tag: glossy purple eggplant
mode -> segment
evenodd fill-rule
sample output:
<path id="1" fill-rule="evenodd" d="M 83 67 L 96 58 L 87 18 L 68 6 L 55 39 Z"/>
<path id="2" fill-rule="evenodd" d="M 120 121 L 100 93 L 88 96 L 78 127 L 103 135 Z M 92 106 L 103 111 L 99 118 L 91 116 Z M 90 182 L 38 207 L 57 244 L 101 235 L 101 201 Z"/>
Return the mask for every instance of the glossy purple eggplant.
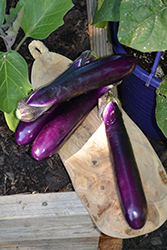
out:
<path id="1" fill-rule="evenodd" d="M 113 55 L 98 59 L 94 61 L 84 65 L 72 71 L 66 73 L 61 76 L 57 79 L 52 82 L 48 85 L 38 90 L 32 94 L 29 98 L 27 102 L 28 105 L 36 107 L 43 107 L 58 104 L 67 100 L 73 98 L 86 92 L 106 86 L 120 81 L 132 73 L 136 66 L 137 61 L 134 57 L 126 55 Z"/>
<path id="2" fill-rule="evenodd" d="M 16 111 L 16 115 L 18 118 L 20 120 L 24 122 L 30 122 L 34 121 L 52 106 L 53 105 L 50 105 L 42 107 L 34 107 L 27 105 L 27 101 L 31 95 L 30 93 L 30 95 L 19 101 L 17 107 Z M 69 65 L 69 67 L 61 76 L 72 71 L 77 68 L 96 60 L 98 58 L 95 52 L 91 50 L 86 50 L 76 59 Z M 60 77 L 56 78 L 57 79 Z"/>
<path id="3" fill-rule="evenodd" d="M 98 59 L 98 57 L 96 53 L 94 52 L 96 51 L 91 50 L 87 50 L 83 52 L 82 52 L 80 56 L 72 62 L 72 63 L 69 67 L 65 72 L 66 73 L 84 65 L 94 61 Z"/>
<path id="4" fill-rule="evenodd" d="M 46 159 L 50 157 L 58 151 L 64 143 L 74 131 L 80 124 L 88 113 L 94 108 L 97 103 L 98 98 L 110 89 L 109 87 L 105 87 L 100 89 L 92 91 L 86 94 L 81 95 L 67 102 L 63 108 L 60 115 L 56 116 L 52 121 L 46 124 L 34 140 L 31 151 L 33 158 L 39 161 Z"/>
<path id="5" fill-rule="evenodd" d="M 28 144 L 32 142 L 43 127 L 49 122 L 57 115 L 59 114 L 64 104 L 65 103 L 63 103 L 59 105 L 55 107 L 56 106 L 53 106 L 47 111 L 36 119 L 35 121 L 29 122 L 20 121 L 16 129 L 15 134 L 15 139 L 17 143 L 18 144 L 22 146 Z"/>
<path id="6" fill-rule="evenodd" d="M 49 105 L 48 107 L 32 107 L 28 105 L 27 106 L 27 101 L 29 98 L 31 94 L 27 96 L 23 99 L 18 102 L 16 111 L 16 115 L 18 119 L 24 122 L 30 122 L 34 121 L 43 114 L 43 113 L 49 109 Z"/>
<path id="7" fill-rule="evenodd" d="M 43 114 L 41 115 L 40 115 L 44 108 L 40 108 L 36 107 L 32 108 L 32 107 L 27 105 L 26 110 L 24 110 L 25 104 L 26 103 L 22 100 L 20 103 L 20 108 L 24 109 L 23 110 L 22 115 L 22 120 L 24 121 L 20 121 L 16 129 L 15 134 L 15 138 L 16 142 L 20 145 L 25 145 L 33 141 L 42 128 L 49 122 L 51 121 L 51 119 L 58 115 L 64 103 L 62 103 L 59 105 L 53 106 Z M 97 56 L 94 51 L 88 50 L 89 51 L 85 51 L 71 64 L 67 70 L 68 71 L 72 70 L 85 64 L 95 60 L 97 59 Z M 25 122 L 28 117 L 28 120 L 33 120 L 30 122 Z M 30 112 L 25 112 L 30 110 L 32 111 Z M 37 116 L 39 116 L 38 118 L 34 120 Z M 26 97 L 26 101 L 27 99 L 29 97 Z"/>
<path id="8" fill-rule="evenodd" d="M 137 165 L 131 144 L 127 131 L 125 127 L 120 108 L 116 100 L 108 93 L 103 95 L 99 101 L 99 106 L 102 117 L 104 121 L 107 138 L 109 147 L 113 161 L 114 170 L 120 198 L 123 213 L 127 221 L 131 228 L 136 229 L 141 229 L 145 224 L 147 216 L 147 203 L 142 184 L 139 171 Z"/>

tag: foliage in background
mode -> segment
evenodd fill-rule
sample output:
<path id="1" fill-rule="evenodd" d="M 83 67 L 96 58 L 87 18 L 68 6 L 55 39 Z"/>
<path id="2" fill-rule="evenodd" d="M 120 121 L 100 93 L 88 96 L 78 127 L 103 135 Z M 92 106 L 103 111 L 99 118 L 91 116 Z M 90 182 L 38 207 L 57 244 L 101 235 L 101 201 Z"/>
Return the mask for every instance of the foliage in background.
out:
<path id="1" fill-rule="evenodd" d="M 162 51 L 167 50 L 167 0 L 162 1 L 160 0 L 97 0 L 97 5 L 93 21 L 93 24 L 99 27 L 103 28 L 106 22 L 119 22 L 118 31 L 118 39 L 120 43 L 128 47 L 144 52 Z M 157 124 L 167 138 L 167 76 L 165 76 L 162 81 L 159 87 L 156 91 L 156 110 L 155 112 Z"/>
<path id="2" fill-rule="evenodd" d="M 120 20 L 120 11 L 119 11 L 121 0 L 97 0 L 97 4 L 92 24 L 96 26 L 96 27 L 103 28 L 106 24 L 106 22 L 110 21 L 114 21 L 116 22 Z"/>
<path id="3" fill-rule="evenodd" d="M 93 24 L 96 24 L 103 21 L 110 21 L 119 22 L 118 36 L 118 40 L 123 44 L 127 46 L 143 52 L 147 52 L 158 51 L 167 49 L 167 1 L 155 0 L 97 0 L 97 5 L 94 17 Z"/>
<path id="4" fill-rule="evenodd" d="M 0 36 L 3 40 L 6 46 L 6 52 L 0 52 L 0 110 L 5 113 L 5 118 L 10 129 L 14 132 L 18 122 L 18 121 L 14 113 L 18 101 L 22 99 L 30 93 L 32 88 L 28 78 L 28 69 L 27 64 L 23 57 L 17 52 L 25 40 L 29 37 L 36 39 L 44 39 L 50 35 L 50 33 L 57 29 L 59 26 L 63 25 L 63 18 L 67 11 L 72 8 L 73 4 L 72 1 L 66 0 L 42 0 L 38 1 L 30 0 L 19 0 L 15 8 L 11 8 L 8 16 L 5 12 L 6 6 L 6 0 L 0 0 Z M 17 46 L 18 47 L 13 48 L 15 43 L 20 26 L 25 34 L 23 38 Z"/>
<path id="5" fill-rule="evenodd" d="M 156 91 L 157 96 L 156 99 L 156 117 L 157 123 L 159 127 L 162 131 L 166 138 L 167 138 L 167 74 L 163 79 L 163 80 L 160 84 Z"/>

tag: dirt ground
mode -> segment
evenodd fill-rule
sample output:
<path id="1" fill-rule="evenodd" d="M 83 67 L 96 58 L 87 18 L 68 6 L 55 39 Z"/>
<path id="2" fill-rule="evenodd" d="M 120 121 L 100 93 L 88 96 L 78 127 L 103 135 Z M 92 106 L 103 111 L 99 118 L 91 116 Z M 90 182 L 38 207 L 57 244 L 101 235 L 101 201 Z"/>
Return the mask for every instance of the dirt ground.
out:
<path id="1" fill-rule="evenodd" d="M 55 155 L 49 159 L 41 162 L 38 162 L 31 157 L 31 144 L 26 146 L 18 146 L 15 141 L 14 133 L 10 131 L 6 125 L 2 112 L 0 112 L 0 195 L 5 195 L 23 193 L 32 193 L 37 192 L 41 193 L 50 192 L 56 192 L 64 190 L 72 190 L 72 186 L 69 178 L 58 154 Z M 75 5 L 67 14 L 64 18 L 64 25 L 59 28 L 47 38 L 42 41 L 49 50 L 63 55 L 73 60 L 80 55 L 81 52 L 90 48 L 89 37 L 87 30 L 87 20 L 86 5 L 85 1 L 78 1 L 74 0 L 73 2 Z M 30 76 L 33 59 L 28 49 L 28 45 L 34 39 L 28 38 L 18 52 L 27 60 Z M 14 46 L 15 48 L 23 36 L 23 32 L 20 31 Z M 16 1 L 9 0 L 8 3 L 8 7 L 13 6 L 14 8 Z M 5 48 L 2 39 L 0 41 L 0 49 L 2 52 Z"/>
<path id="2" fill-rule="evenodd" d="M 38 193 L 72 191 L 73 189 L 70 179 L 58 154 L 56 154 L 49 159 L 41 162 L 38 162 L 31 157 L 31 145 L 21 146 L 17 145 L 15 141 L 14 133 L 9 130 L 5 122 L 2 112 L 0 112 L 0 195 L 7 195 L 23 193 Z M 51 34 L 48 38 L 43 40 L 43 43 L 47 46 L 50 51 L 56 52 L 68 57 L 73 61 L 82 52 L 85 50 L 90 49 L 89 37 L 87 23 L 86 0 L 73 0 L 74 6 L 67 14 L 64 18 L 64 25 Z M 146 249 L 153 250 L 167 250 L 167 222 L 164 225 L 154 232 L 140 237 L 123 241 L 123 250 L 142 250 Z M 150 141 L 161 160 L 166 170 L 167 170 L 167 145 L 161 142 L 157 142 L 149 138 Z M 18 51 L 24 57 L 28 64 L 29 70 L 29 76 L 31 72 L 31 66 L 33 62 L 33 59 L 28 50 L 28 44 L 33 40 L 29 37 Z M 23 36 L 23 32 L 20 30 L 17 40 L 14 46 L 16 46 Z M 15 0 L 8 1 L 8 7 L 15 5 L 17 1 Z M 5 49 L 2 39 L 0 39 L 0 52 Z"/>

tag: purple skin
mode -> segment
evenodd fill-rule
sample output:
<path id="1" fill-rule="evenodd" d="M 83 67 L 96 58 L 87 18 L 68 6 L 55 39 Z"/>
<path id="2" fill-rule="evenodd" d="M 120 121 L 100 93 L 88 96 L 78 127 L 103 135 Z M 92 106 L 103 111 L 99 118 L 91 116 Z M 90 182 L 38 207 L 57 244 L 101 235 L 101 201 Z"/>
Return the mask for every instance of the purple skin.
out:
<path id="1" fill-rule="evenodd" d="M 53 118 L 60 113 L 62 106 L 63 108 L 64 103 L 54 107 L 56 106 L 52 106 L 47 112 L 43 114 L 34 121 L 30 122 L 28 122 L 20 121 L 16 129 L 15 134 L 15 139 L 17 143 L 18 144 L 22 146 L 28 144 L 32 142 L 43 127 Z"/>
<path id="2" fill-rule="evenodd" d="M 82 66 L 85 64 L 87 64 L 94 61 L 98 59 L 98 58 L 94 51 L 90 50 L 88 50 L 84 51 L 75 61 L 73 61 L 69 68 L 65 71 L 65 73 L 69 72 L 69 71 Z"/>
<path id="3" fill-rule="evenodd" d="M 40 89 L 32 94 L 28 99 L 27 104 L 31 106 L 36 106 L 40 107 L 58 104 L 65 101 L 75 97 L 86 92 L 106 86 L 120 81 L 132 73 L 136 66 L 137 61 L 134 57 L 126 55 L 114 55 L 99 59 L 84 65 L 72 71 L 65 73 L 57 79 L 50 84 Z"/>
<path id="4" fill-rule="evenodd" d="M 26 104 L 28 103 L 26 103 L 29 98 L 29 97 L 31 94 L 28 96 L 27 96 L 23 99 L 18 102 L 16 113 L 17 118 L 22 121 L 27 122 L 31 122 L 35 120 L 40 116 L 46 111 L 49 110 L 49 107 L 45 106 L 47 107 L 32 107 L 28 105 Z"/>
<path id="5" fill-rule="evenodd" d="M 94 51 L 90 50 L 85 50 L 87 51 L 82 52 L 82 54 L 69 65 L 69 69 L 68 67 L 57 79 L 56 77 L 56 81 L 59 77 L 61 77 L 66 74 L 70 72 L 71 72 L 77 68 L 89 63 L 94 61 L 98 59 L 98 58 Z"/>
<path id="6" fill-rule="evenodd" d="M 32 111 L 31 109 L 31 116 L 28 112 L 29 115 L 28 118 L 30 121 L 30 116 L 33 121 L 29 122 L 20 121 L 16 129 L 15 134 L 15 138 L 16 142 L 20 145 L 25 145 L 33 141 L 42 128 L 49 122 L 50 122 L 52 118 L 59 114 L 61 109 L 64 104 L 63 102 L 62 104 L 54 106 L 53 106 L 47 111 L 36 119 L 34 121 L 34 116 L 36 117 L 41 113 L 35 110 L 40 108 L 35 107 Z M 69 67 L 66 71 L 74 70 L 74 69 L 97 59 L 93 51 L 89 50 L 91 51 L 86 51 L 81 54 Z M 24 112 L 25 116 L 23 116 L 23 120 L 27 118 L 27 114 L 28 113 Z M 20 102 L 22 104 L 23 102 L 24 101 Z"/>
<path id="7" fill-rule="evenodd" d="M 81 95 L 73 99 L 66 103 L 66 106 L 62 108 L 61 114 L 57 116 L 50 122 L 46 124 L 34 140 L 31 151 L 33 158 L 39 161 L 46 159 L 50 157 L 58 151 L 64 143 L 74 131 L 80 124 L 88 113 L 94 108 L 97 103 L 98 98 L 111 89 L 108 87 L 104 87 L 104 88 L 92 91 L 86 94 Z"/>
<path id="8" fill-rule="evenodd" d="M 16 114 L 19 120 L 26 122 L 31 122 L 35 120 L 51 107 L 52 105 L 40 107 L 34 107 L 27 105 L 27 101 L 32 94 L 32 93 L 28 96 L 27 96 L 18 102 Z M 85 51 L 74 61 L 72 63 L 69 67 L 61 76 L 72 71 L 78 67 L 83 66 L 81 65 L 87 64 L 97 59 L 97 56 L 94 51 L 90 50 L 86 50 L 88 51 Z M 56 78 L 57 80 L 60 76 L 57 78 Z"/>
<path id="9" fill-rule="evenodd" d="M 108 103 L 105 107 L 102 112 L 102 116 L 104 121 L 106 133 L 111 154 L 112 155 L 117 184 L 123 212 L 126 219 L 131 228 L 136 229 L 141 229 L 145 224 L 147 216 L 147 204 L 140 176 L 134 155 L 130 140 L 128 135 L 122 118 L 122 114 L 118 106 L 117 102 L 113 100 Z"/>

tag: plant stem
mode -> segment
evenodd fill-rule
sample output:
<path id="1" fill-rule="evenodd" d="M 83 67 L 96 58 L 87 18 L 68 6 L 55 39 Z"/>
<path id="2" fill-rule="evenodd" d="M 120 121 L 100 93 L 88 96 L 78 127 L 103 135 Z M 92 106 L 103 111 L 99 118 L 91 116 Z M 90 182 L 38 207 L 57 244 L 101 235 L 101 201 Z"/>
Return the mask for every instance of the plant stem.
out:
<path id="1" fill-rule="evenodd" d="M 26 40 L 27 36 L 25 35 L 21 41 L 20 41 L 15 50 L 16 51 L 18 51 L 21 46 L 24 42 Z"/>

